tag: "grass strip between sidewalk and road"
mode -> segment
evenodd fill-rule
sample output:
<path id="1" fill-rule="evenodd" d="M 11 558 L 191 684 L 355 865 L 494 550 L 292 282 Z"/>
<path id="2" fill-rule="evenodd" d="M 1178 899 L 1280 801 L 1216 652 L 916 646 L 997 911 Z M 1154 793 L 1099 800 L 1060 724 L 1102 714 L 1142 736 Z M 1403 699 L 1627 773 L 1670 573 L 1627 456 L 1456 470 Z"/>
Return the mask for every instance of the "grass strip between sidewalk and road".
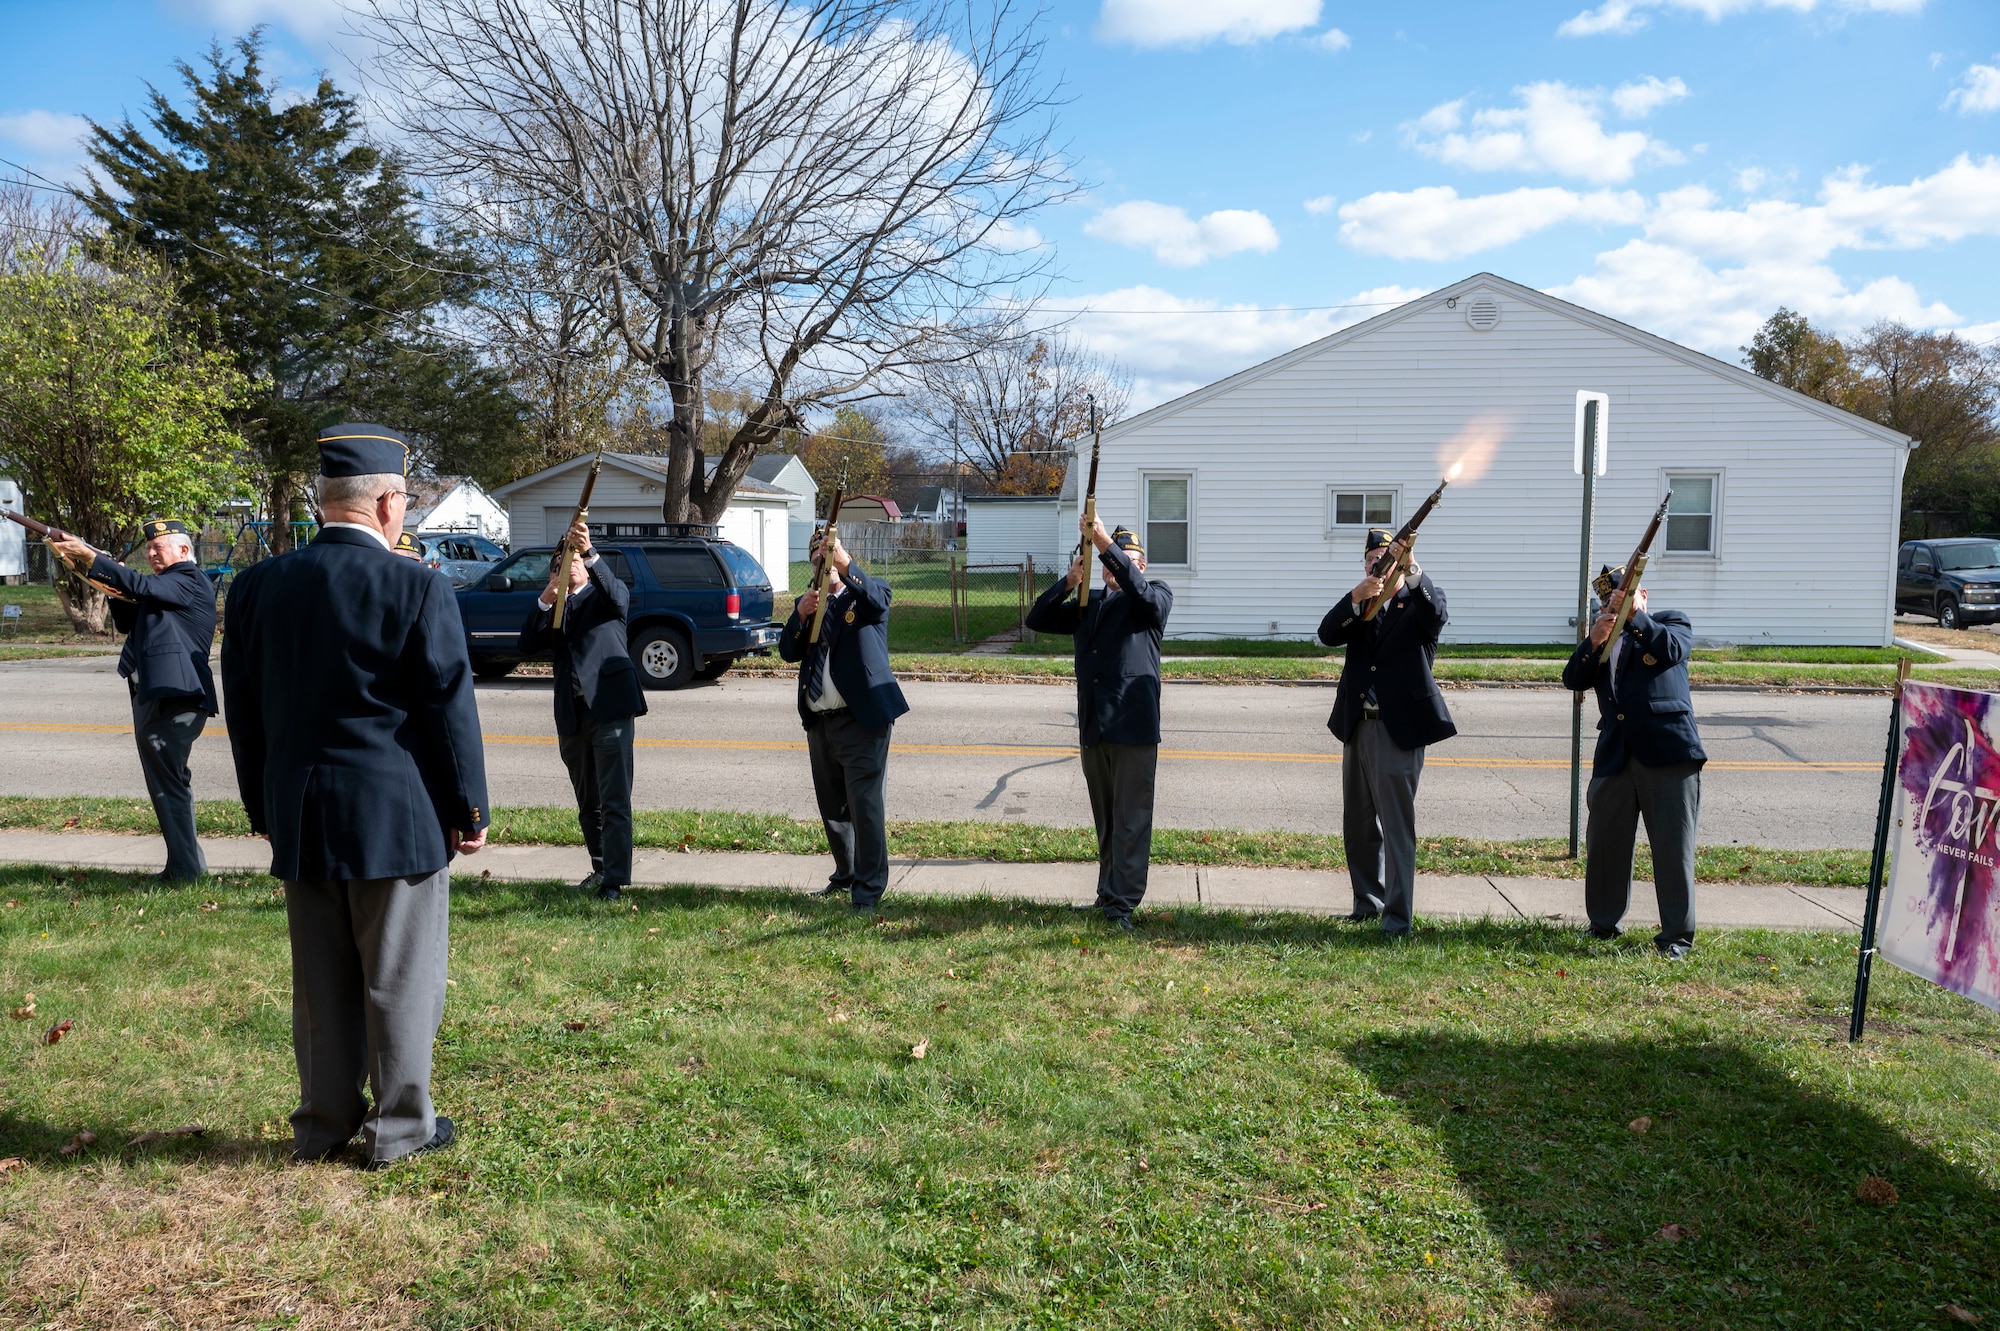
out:
<path id="1" fill-rule="evenodd" d="M 1573 1331 L 1578 1328 L 1941 1327 L 2000 1321 L 2000 1017 L 1911 975 L 1879 966 L 1867 1042 L 1845 1041 L 1852 942 L 1833 933 L 1714 932 L 1679 964 L 1655 958 L 1643 936 L 1607 942 L 1535 922 L 1427 924 L 1404 943 L 1322 917 L 1147 910 L 1131 936 L 1026 902 L 894 900 L 880 919 L 787 893 L 643 889 L 608 907 L 553 884 L 454 882 L 448 987 L 430 1085 L 459 1140 L 382 1172 L 289 1162 L 294 1072 L 285 900 L 266 878 L 234 875 L 162 890 L 140 875 L 0 866 L 0 998 L 37 1011 L 0 1027 L 0 1323 L 122 1331 L 169 1326 L 635 1331 L 1324 1328 Z"/>
<path id="2" fill-rule="evenodd" d="M 897 857 L 1023 863 L 1090 863 L 1097 857 L 1090 828 L 966 820 L 891 822 L 888 829 L 891 854 Z M 704 852 L 826 853 L 820 823 L 776 814 L 640 809 L 633 814 L 636 846 Z M 1338 871 L 1345 868 L 1344 844 L 1339 835 L 1295 832 L 1155 828 L 1152 859 L 1157 863 Z M 1697 879 L 1702 882 L 1828 886 L 1865 886 L 1869 855 L 1859 850 L 1798 851 L 1736 846 L 1709 846 L 1697 852 Z M 1503 841 L 1424 836 L 1418 843 L 1418 870 L 1423 873 L 1581 879 L 1584 862 L 1569 858 L 1564 837 Z M 158 828 L 148 801 L 134 798 L 0 796 L 0 827 L 47 832 L 70 831 L 153 834 Z M 582 840 L 573 809 L 548 806 L 494 809 L 490 837 L 494 845 L 581 845 Z M 197 830 L 207 836 L 249 836 L 249 825 L 240 803 L 226 799 L 197 802 Z M 1652 874 L 1649 847 L 1640 844 L 1635 872 L 1643 879 Z"/>

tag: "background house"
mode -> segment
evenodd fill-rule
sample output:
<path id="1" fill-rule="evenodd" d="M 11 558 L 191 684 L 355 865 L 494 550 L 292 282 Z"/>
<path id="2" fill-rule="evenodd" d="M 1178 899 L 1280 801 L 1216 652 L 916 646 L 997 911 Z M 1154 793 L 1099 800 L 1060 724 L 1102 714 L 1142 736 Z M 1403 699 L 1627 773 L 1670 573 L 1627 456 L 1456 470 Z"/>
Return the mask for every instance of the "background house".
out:
<path id="1" fill-rule="evenodd" d="M 426 477 L 413 476 L 408 479 L 410 494 L 406 526 L 413 530 L 467 532 L 484 536 L 504 545 L 510 541 L 510 524 L 508 510 L 469 476 Z"/>
<path id="2" fill-rule="evenodd" d="M 794 454 L 761 454 L 752 460 L 746 474 L 748 478 L 788 495 L 789 560 L 803 563 L 809 556 L 809 541 L 816 524 L 818 486 L 804 462 Z"/>
<path id="3" fill-rule="evenodd" d="M 1077 539 L 1073 505 L 1066 544 L 1062 538 L 1059 520 L 1060 499 L 1054 495 L 977 495 L 964 498 L 967 562 L 973 564 L 1017 564 L 1032 558 L 1038 571 L 1065 571 Z"/>
<path id="4" fill-rule="evenodd" d="M 1098 511 L 1141 532 L 1153 574 L 1174 586 L 1173 635 L 1310 638 L 1325 612 L 1357 579 L 1365 528 L 1400 524 L 1436 485 L 1457 436 L 1488 429 L 1500 444 L 1485 476 L 1455 484 L 1422 530 L 1418 557 L 1448 592 L 1448 641 L 1573 641 L 1582 483 L 1574 467 L 1580 390 L 1609 395 L 1607 469 L 1598 481 L 1593 564 L 1623 562 L 1670 487 L 1676 503 L 1646 578 L 1656 604 L 1686 610 L 1701 640 L 1885 645 L 1890 641 L 1901 480 L 1910 441 L 1898 433 L 1612 319 L 1485 273 L 1409 303 L 1104 430 Z"/>
<path id="5" fill-rule="evenodd" d="M 667 458 L 659 456 L 607 452 L 593 496 L 589 520 L 594 535 L 634 538 L 661 534 Z M 593 455 L 582 455 L 497 488 L 492 495 L 507 506 L 515 547 L 555 543 L 569 524 Z M 746 478 L 737 488 L 718 528 L 720 536 L 744 548 L 765 568 L 776 591 L 788 591 L 788 519 L 791 495 L 772 486 Z"/>
<path id="6" fill-rule="evenodd" d="M 846 497 L 843 502 L 840 520 L 842 526 L 867 522 L 900 522 L 903 517 L 900 507 L 893 499 L 878 495 L 861 494 Z"/>
<path id="7" fill-rule="evenodd" d="M 26 529 L 13 522 L 0 519 L 0 581 L 11 584 L 26 581 Z M 11 479 L 0 477 L 0 509 L 16 513 L 24 513 L 22 489 Z"/>

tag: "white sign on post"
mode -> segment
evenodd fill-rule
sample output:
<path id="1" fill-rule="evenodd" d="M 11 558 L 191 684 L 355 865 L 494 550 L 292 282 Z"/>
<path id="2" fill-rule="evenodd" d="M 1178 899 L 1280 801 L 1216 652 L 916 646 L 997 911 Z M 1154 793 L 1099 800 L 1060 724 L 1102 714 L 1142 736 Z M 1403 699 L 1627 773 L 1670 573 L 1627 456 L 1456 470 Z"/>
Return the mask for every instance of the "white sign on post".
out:
<path id="1" fill-rule="evenodd" d="M 1596 414 L 1596 475 L 1603 476 L 1608 471 L 1609 417 L 1609 398 L 1607 394 L 1580 390 L 1576 396 L 1574 431 L 1573 472 L 1583 475 L 1584 465 L 1586 403 L 1594 401 L 1598 404 Z"/>

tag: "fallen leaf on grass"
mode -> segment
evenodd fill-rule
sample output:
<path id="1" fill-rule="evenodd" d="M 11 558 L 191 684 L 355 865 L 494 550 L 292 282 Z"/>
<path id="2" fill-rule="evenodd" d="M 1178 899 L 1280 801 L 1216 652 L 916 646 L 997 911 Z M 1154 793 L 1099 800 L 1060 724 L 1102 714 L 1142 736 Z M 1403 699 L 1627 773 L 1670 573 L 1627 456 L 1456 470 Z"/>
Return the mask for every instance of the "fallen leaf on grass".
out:
<path id="1" fill-rule="evenodd" d="M 10 1015 L 11 1019 L 18 1022 L 30 1019 L 36 1011 L 36 996 L 31 992 L 26 994 L 24 1004 L 11 1010 Z"/>
<path id="2" fill-rule="evenodd" d="M 926 1058 L 928 1049 L 928 1039 L 920 1041 L 911 1048 L 910 1057 L 914 1060 L 922 1060 Z"/>
<path id="3" fill-rule="evenodd" d="M 944 1012 L 947 1008 L 947 1003 L 941 1001 L 936 1004 L 934 1010 L 937 1012 Z"/>
<path id="4" fill-rule="evenodd" d="M 692 1054 L 679 1064 L 679 1070 L 686 1074 L 692 1075 L 707 1067 L 706 1061 L 699 1054 Z"/>
<path id="5" fill-rule="evenodd" d="M 78 1131 L 69 1143 L 59 1149 L 59 1154 L 65 1157 L 70 1157 L 78 1154 L 95 1143 L 97 1139 L 95 1134 L 88 1129 Z"/>
<path id="6" fill-rule="evenodd" d="M 7 908 L 17 908 L 19 904 L 18 900 L 9 899 L 6 903 Z"/>
<path id="7" fill-rule="evenodd" d="M 1642 1115 L 1631 1121 L 1628 1125 L 1629 1130 L 1635 1134 L 1642 1135 L 1646 1134 L 1652 1125 L 1652 1118 Z"/>
<path id="8" fill-rule="evenodd" d="M 77 827 L 80 823 L 80 818 L 76 817 L 71 817 L 64 822 L 63 826 L 65 829 Z"/>
<path id="9" fill-rule="evenodd" d="M 1953 1303 L 1948 1303 L 1939 1306 L 1947 1315 L 1960 1322 L 1971 1324 L 1978 1324 L 1982 1319 L 1980 1315 Z"/>
<path id="10" fill-rule="evenodd" d="M 566 1031 L 575 1032 L 580 1032 L 588 1029 L 588 1023 L 583 1021 L 565 1021 L 562 1026 Z"/>
<path id="11" fill-rule="evenodd" d="M 202 902 L 199 909 L 205 912 L 213 912 L 219 910 L 219 902 L 211 900 Z"/>
<path id="12" fill-rule="evenodd" d="M 1880 1206 L 1895 1205 L 1899 1199 L 1898 1192 L 1890 1182 L 1878 1175 L 1870 1174 L 1863 1179 L 1857 1187 L 1856 1194 L 1860 1201 L 1869 1205 Z"/>
<path id="13" fill-rule="evenodd" d="M 74 1026 L 74 1021 L 70 1019 L 63 1019 L 50 1028 L 45 1034 L 43 1041 L 46 1045 L 52 1046 L 59 1042 Z"/>
<path id="14" fill-rule="evenodd" d="M 9 1157 L 0 1160 L 0 1176 L 14 1171 L 24 1169 L 26 1163 L 24 1159 L 19 1157 Z"/>
<path id="15" fill-rule="evenodd" d="M 1677 1242 L 1687 1236 L 1687 1230 L 1683 1225 L 1676 1223 L 1670 1223 L 1661 1227 L 1658 1232 L 1660 1237 L 1670 1242 Z"/>
<path id="16" fill-rule="evenodd" d="M 126 1145 L 128 1149 L 158 1141 L 174 1138 L 205 1135 L 205 1128 L 197 1125 L 185 1125 L 177 1128 L 162 1130 L 148 1130 L 131 1139 Z"/>
<path id="17" fill-rule="evenodd" d="M 849 1019 L 847 1014 L 843 1011 L 836 1011 L 828 1020 L 835 1023 L 846 1023 Z"/>

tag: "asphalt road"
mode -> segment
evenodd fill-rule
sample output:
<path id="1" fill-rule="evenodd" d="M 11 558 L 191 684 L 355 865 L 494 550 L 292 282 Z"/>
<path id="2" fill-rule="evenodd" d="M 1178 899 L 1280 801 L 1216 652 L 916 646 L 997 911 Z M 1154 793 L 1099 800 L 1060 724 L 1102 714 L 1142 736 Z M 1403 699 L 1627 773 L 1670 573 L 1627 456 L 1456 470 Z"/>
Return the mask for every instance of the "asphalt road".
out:
<path id="1" fill-rule="evenodd" d="M 1790 848 L 1863 847 L 1870 843 L 1889 703 L 1885 697 L 1764 694 L 1697 690 L 1696 713 L 1712 760 L 1705 773 L 1701 841 Z M 1324 726 L 1334 693 L 1330 687 L 1167 685 L 1157 819 L 1165 826 L 1338 831 L 1339 747 Z M 1068 685 L 905 684 L 913 710 L 897 727 L 890 771 L 890 817 L 1088 823 L 1088 804 L 1074 752 L 1074 692 Z M 789 681 L 729 678 L 649 698 L 654 710 L 640 721 L 636 801 L 641 807 L 727 809 L 815 817 L 802 735 Z M 1461 734 L 1431 749 L 1418 803 L 1421 832 L 1497 838 L 1564 835 L 1567 831 L 1571 694 L 1543 689 L 1464 689 L 1447 695 Z M 130 707 L 112 657 L 0 663 L 0 794 L 145 795 L 130 735 Z M 572 799 L 555 747 L 548 679 L 512 678 L 478 687 L 493 804 L 566 804 Z M 192 759 L 198 798 L 227 797 L 236 791 L 226 736 L 212 721 Z M 1587 708 L 1585 764 L 1594 720 L 1594 703 Z"/>

